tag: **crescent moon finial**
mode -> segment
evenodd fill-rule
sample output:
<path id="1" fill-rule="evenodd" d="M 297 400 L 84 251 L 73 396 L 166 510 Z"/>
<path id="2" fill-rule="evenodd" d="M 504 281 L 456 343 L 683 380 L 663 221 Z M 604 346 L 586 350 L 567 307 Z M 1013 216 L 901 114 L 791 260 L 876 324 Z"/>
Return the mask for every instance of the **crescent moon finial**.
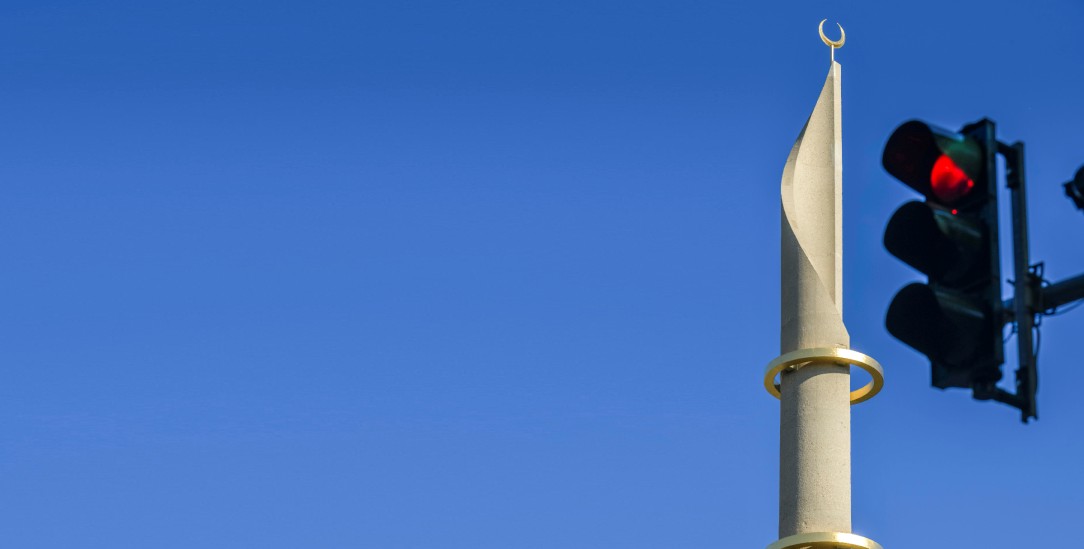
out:
<path id="1" fill-rule="evenodd" d="M 826 18 L 820 22 L 818 29 L 820 37 L 824 43 L 831 48 L 832 59 L 834 62 L 834 49 L 840 48 L 844 45 L 846 36 L 842 27 L 838 22 L 837 25 L 841 32 L 841 38 L 837 41 L 830 40 L 825 34 L 823 30 L 823 26 L 826 21 Z"/>

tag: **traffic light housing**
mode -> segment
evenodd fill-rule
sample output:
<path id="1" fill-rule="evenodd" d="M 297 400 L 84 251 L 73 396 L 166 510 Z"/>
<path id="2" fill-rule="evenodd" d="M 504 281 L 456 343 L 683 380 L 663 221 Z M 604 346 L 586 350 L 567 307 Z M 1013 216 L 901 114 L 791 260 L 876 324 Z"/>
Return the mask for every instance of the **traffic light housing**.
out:
<path id="1" fill-rule="evenodd" d="M 941 388 L 956 387 L 971 388 L 976 398 L 994 398 L 1004 359 L 1002 332 L 1003 321 L 999 248 L 996 173 L 997 143 L 992 122 L 985 120 L 954 132 L 913 120 L 896 128 L 885 146 L 882 163 L 887 172 L 922 195 L 925 200 L 906 203 L 891 217 L 884 235 L 885 249 L 927 277 L 926 283 L 913 283 L 900 290 L 889 305 L 885 326 L 893 336 L 927 356 L 931 362 L 932 384 Z"/>
<path id="2" fill-rule="evenodd" d="M 1063 184 L 1066 196 L 1069 197 L 1077 208 L 1084 210 L 1084 165 L 1076 173 L 1072 180 Z"/>

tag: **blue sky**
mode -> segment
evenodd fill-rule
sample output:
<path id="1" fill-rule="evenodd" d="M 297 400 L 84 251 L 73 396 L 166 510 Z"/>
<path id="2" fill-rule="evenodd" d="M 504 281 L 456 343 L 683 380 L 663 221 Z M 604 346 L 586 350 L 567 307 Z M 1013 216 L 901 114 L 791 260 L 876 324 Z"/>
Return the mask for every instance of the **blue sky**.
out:
<path id="1" fill-rule="evenodd" d="M 884 363 L 888 382 L 882 395 L 854 409 L 854 529 L 890 547 L 1004 547 L 1064 544 L 1084 509 L 1078 340 L 1084 311 L 1045 320 L 1041 336 L 1039 421 L 1024 427 L 1014 409 L 931 388 L 925 359 L 886 334 L 882 316 L 896 289 L 919 277 L 881 248 L 881 232 L 893 210 L 913 195 L 879 168 L 881 147 L 894 126 L 916 116 L 951 128 L 987 116 L 998 122 L 1002 140 L 1027 142 L 1033 256 L 1054 280 L 1084 272 L 1084 218 L 1060 192 L 1082 161 L 1082 6 L 1072 2 L 743 3 L 699 2 L 46 2 L 7 2 L 0 11 L 0 181 L 0 282 L 0 475 L 0 546 L 23 548 L 547 548 L 764 547 L 777 536 L 778 403 L 761 388 L 761 371 L 778 350 L 779 180 L 784 160 L 828 72 L 828 53 L 815 34 L 819 20 L 841 21 L 849 38 L 837 57 L 844 67 L 845 315 L 854 346 Z"/>

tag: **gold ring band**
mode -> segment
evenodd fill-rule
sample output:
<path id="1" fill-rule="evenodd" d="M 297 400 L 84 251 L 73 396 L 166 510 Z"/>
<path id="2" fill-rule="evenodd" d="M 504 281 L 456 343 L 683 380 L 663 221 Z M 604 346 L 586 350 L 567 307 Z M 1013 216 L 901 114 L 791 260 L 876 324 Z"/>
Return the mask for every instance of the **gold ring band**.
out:
<path id="1" fill-rule="evenodd" d="M 852 405 L 868 400 L 877 394 L 882 388 L 884 384 L 884 373 L 882 367 L 876 360 L 869 356 L 854 350 L 842 348 L 812 348 L 793 351 L 782 355 L 771 361 L 767 367 L 764 380 L 765 387 L 769 393 L 777 398 L 781 396 L 779 383 L 775 383 L 775 377 L 784 371 L 795 370 L 810 363 L 831 363 L 843 365 L 854 365 L 858 366 L 870 374 L 872 379 L 868 384 L 850 393 L 850 401 Z"/>
<path id="2" fill-rule="evenodd" d="M 883 549 L 881 545 L 874 541 L 859 535 L 851 533 L 827 532 L 819 532 L 817 533 L 807 533 L 794 535 L 783 538 L 769 545 L 766 549 L 795 549 L 799 548 L 820 549 Z"/>

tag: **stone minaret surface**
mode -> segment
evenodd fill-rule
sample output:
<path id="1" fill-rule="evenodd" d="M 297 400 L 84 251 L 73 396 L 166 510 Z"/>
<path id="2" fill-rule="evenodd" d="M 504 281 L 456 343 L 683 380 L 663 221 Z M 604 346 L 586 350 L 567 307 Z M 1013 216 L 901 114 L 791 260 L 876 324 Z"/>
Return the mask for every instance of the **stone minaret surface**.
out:
<path id="1" fill-rule="evenodd" d="M 849 348 L 850 339 L 842 318 L 842 149 L 840 81 L 841 66 L 834 60 L 815 107 L 793 147 L 785 165 L 781 187 L 782 214 L 781 249 L 781 355 L 800 349 L 830 347 Z M 851 532 L 850 401 L 850 374 L 847 365 L 813 363 L 781 375 L 781 456 L 779 537 L 806 532 Z"/>
<path id="2" fill-rule="evenodd" d="M 780 398 L 780 490 L 778 539 L 768 549 L 881 549 L 879 543 L 851 532 L 851 405 L 870 399 L 883 387 L 883 369 L 872 357 L 850 349 L 850 337 L 843 320 L 841 65 L 834 60 L 834 50 L 844 42 L 828 40 L 821 29 L 821 39 L 833 49 L 829 72 L 815 106 L 786 160 L 781 185 L 781 321 L 780 356 L 769 363 L 763 382 L 769 393 Z M 852 392 L 850 366 L 859 366 L 873 377 L 870 383 Z"/>

